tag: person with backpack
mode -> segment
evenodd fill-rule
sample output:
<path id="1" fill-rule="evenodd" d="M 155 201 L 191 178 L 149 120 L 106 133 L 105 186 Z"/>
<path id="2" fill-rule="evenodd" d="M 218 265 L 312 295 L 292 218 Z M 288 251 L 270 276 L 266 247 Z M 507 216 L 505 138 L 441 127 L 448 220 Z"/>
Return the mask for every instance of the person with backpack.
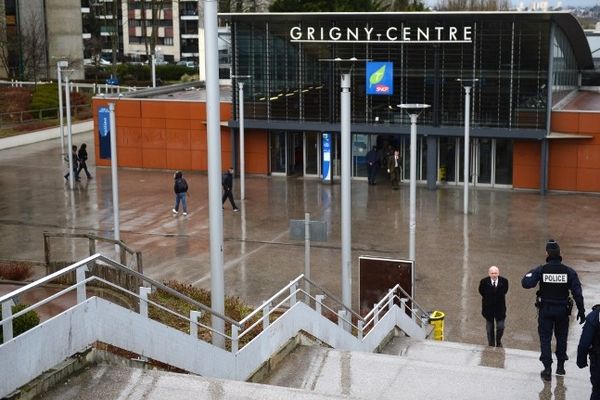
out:
<path id="1" fill-rule="evenodd" d="M 172 211 L 175 217 L 177 216 L 180 202 L 181 202 L 183 210 L 183 217 L 188 215 L 187 211 L 186 196 L 188 189 L 188 185 L 186 181 L 183 177 L 182 171 L 176 171 L 174 175 L 174 179 L 175 205 Z"/>
<path id="2" fill-rule="evenodd" d="M 85 143 L 81 144 L 78 152 L 77 155 L 79 162 L 79 167 L 78 167 L 76 176 L 79 177 L 82 170 L 84 170 L 86 174 L 87 180 L 92 179 L 92 175 L 89 173 L 86 162 L 88 158 L 88 156 Z"/>
<path id="3" fill-rule="evenodd" d="M 229 168 L 222 176 L 222 186 L 223 190 L 222 203 L 223 205 L 228 198 L 235 213 L 239 211 L 239 210 L 235 203 L 232 192 L 233 182 L 233 168 Z"/>

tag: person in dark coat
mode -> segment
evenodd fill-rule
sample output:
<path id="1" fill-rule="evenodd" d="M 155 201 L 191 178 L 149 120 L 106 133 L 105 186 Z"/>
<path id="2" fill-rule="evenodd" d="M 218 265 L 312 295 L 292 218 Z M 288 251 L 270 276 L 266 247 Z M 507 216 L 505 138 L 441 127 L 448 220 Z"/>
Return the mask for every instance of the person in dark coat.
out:
<path id="1" fill-rule="evenodd" d="M 239 210 L 236 205 L 232 194 L 233 178 L 233 168 L 229 168 L 222 176 L 222 186 L 223 190 L 222 203 L 223 205 L 228 198 L 232 206 L 234 212 L 238 212 Z"/>
<path id="2" fill-rule="evenodd" d="M 183 210 L 183 216 L 188 216 L 187 209 L 186 197 L 188 190 L 188 185 L 181 171 L 176 171 L 174 175 L 174 190 L 176 199 L 175 200 L 175 205 L 172 211 L 175 216 L 177 216 L 180 202 L 181 202 Z"/>
<path id="3" fill-rule="evenodd" d="M 76 145 L 72 145 L 71 153 L 72 157 L 72 170 L 75 182 L 76 181 L 80 181 L 80 179 L 78 173 L 78 154 L 77 147 Z M 64 176 L 65 179 L 68 183 L 70 172 L 67 172 Z M 65 156 L 64 160 L 68 163 L 68 156 Z"/>
<path id="4" fill-rule="evenodd" d="M 379 156 L 377 152 L 376 146 L 373 146 L 371 150 L 366 154 L 366 158 L 368 173 L 368 181 L 369 185 L 376 185 L 376 178 L 379 167 Z"/>
<path id="5" fill-rule="evenodd" d="M 482 297 L 482 314 L 486 321 L 486 328 L 488 341 L 488 345 L 494 347 L 502 347 L 502 337 L 504 332 L 506 315 L 506 305 L 505 298 L 509 288 L 509 284 L 507 279 L 500 276 L 498 266 L 491 266 L 488 271 L 488 277 L 481 279 L 479 286 L 479 292 Z"/>
<path id="6" fill-rule="evenodd" d="M 563 264 L 559 244 L 551 238 L 546 244 L 546 263 L 531 270 L 521 279 L 522 287 L 526 289 L 533 288 L 539 285 L 539 289 L 536 293 L 536 306 L 538 310 L 538 330 L 541 351 L 540 360 L 545 367 L 540 373 L 543 380 L 550 381 L 552 373 L 551 369 L 552 361 L 551 345 L 553 333 L 556 339 L 556 345 L 555 352 L 557 360 L 556 375 L 565 375 L 565 362 L 568 358 L 567 353 L 567 341 L 569 326 L 569 319 L 573 306 L 572 301 L 574 300 L 578 310 L 577 318 L 581 325 L 585 320 L 584 300 L 580 281 L 576 272 L 570 267 Z"/>
<path id="7" fill-rule="evenodd" d="M 590 380 L 592 384 L 592 392 L 590 400 L 600 400 L 600 303 L 593 307 L 591 312 L 587 315 L 578 346 L 577 357 L 577 367 L 584 368 L 588 366 L 588 355 L 590 362 Z"/>
<path id="8" fill-rule="evenodd" d="M 76 176 L 79 177 L 81 171 L 84 170 L 86 174 L 87 179 L 92 179 L 92 175 L 89 173 L 86 162 L 88 158 L 88 156 L 85 143 L 81 144 L 81 145 L 77 154 L 79 162 L 79 167 L 78 167 Z"/>

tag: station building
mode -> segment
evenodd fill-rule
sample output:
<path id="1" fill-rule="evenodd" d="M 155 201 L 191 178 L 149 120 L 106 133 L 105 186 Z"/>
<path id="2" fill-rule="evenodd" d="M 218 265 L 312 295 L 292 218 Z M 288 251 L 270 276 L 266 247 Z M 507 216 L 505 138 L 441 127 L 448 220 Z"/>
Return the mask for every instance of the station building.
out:
<path id="1" fill-rule="evenodd" d="M 581 86 L 582 74 L 594 70 L 593 58 L 582 27 L 569 12 L 427 12 L 409 13 L 221 14 L 221 18 L 230 25 L 232 42 L 232 76 L 244 76 L 244 112 L 246 173 L 323 178 L 323 162 L 329 160 L 334 181 L 340 174 L 340 75 L 349 72 L 351 79 L 351 133 L 352 175 L 355 180 L 366 179 L 366 152 L 375 146 L 382 157 L 392 148 L 399 149 L 404 161 L 403 180 L 409 179 L 410 117 L 397 106 L 411 102 L 431 105 L 418 117 L 417 140 L 417 179 L 431 188 L 463 184 L 465 105 L 465 86 L 471 86 L 469 183 L 478 186 L 524 189 L 600 192 L 600 92 Z M 119 166 L 206 170 L 206 133 L 203 117 L 204 104 L 201 99 L 122 97 L 117 106 Z M 223 166 L 237 165 L 239 119 L 235 79 L 228 99 L 221 102 Z M 96 108 L 108 100 L 95 99 Z M 110 162 L 97 157 L 99 166 Z"/>

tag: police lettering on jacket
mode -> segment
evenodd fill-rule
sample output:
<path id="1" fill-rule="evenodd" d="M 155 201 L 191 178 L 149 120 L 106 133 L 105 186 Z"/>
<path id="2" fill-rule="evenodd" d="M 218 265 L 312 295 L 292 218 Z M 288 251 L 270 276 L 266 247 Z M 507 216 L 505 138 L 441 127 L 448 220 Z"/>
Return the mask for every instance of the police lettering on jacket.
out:
<path id="1" fill-rule="evenodd" d="M 542 276 L 542 281 L 545 283 L 558 283 L 563 284 L 568 282 L 568 278 L 567 274 L 559 274 L 547 273 L 543 273 Z"/>

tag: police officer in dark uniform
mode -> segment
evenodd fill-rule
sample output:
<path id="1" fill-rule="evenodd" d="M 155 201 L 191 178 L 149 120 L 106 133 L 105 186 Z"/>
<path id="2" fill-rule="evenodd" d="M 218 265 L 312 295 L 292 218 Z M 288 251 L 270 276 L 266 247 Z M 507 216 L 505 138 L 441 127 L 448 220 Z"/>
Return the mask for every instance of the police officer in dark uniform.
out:
<path id="1" fill-rule="evenodd" d="M 545 380 L 551 380 L 551 366 L 552 362 L 551 343 L 553 331 L 556 338 L 557 375 L 565 375 L 564 365 L 567 358 L 567 338 L 572 302 L 568 292 L 572 295 L 578 310 L 577 317 L 582 324 L 585 320 L 585 313 L 581 285 L 576 272 L 571 268 L 563 264 L 558 243 L 551 239 L 546 243 L 547 263 L 530 270 L 522 279 L 522 286 L 527 289 L 532 288 L 539 284 L 539 288 L 537 292 L 536 307 L 538 307 L 538 331 L 540 339 L 541 354 L 540 359 L 545 368 L 541 372 L 541 377 Z"/>
<path id="2" fill-rule="evenodd" d="M 590 378 L 592 385 L 592 392 L 590 400 L 600 400 L 600 304 L 594 306 L 592 311 L 586 318 L 581 337 L 579 342 L 577 354 L 577 367 L 584 368 L 588 365 L 587 360 L 589 354 L 590 364 Z"/>

